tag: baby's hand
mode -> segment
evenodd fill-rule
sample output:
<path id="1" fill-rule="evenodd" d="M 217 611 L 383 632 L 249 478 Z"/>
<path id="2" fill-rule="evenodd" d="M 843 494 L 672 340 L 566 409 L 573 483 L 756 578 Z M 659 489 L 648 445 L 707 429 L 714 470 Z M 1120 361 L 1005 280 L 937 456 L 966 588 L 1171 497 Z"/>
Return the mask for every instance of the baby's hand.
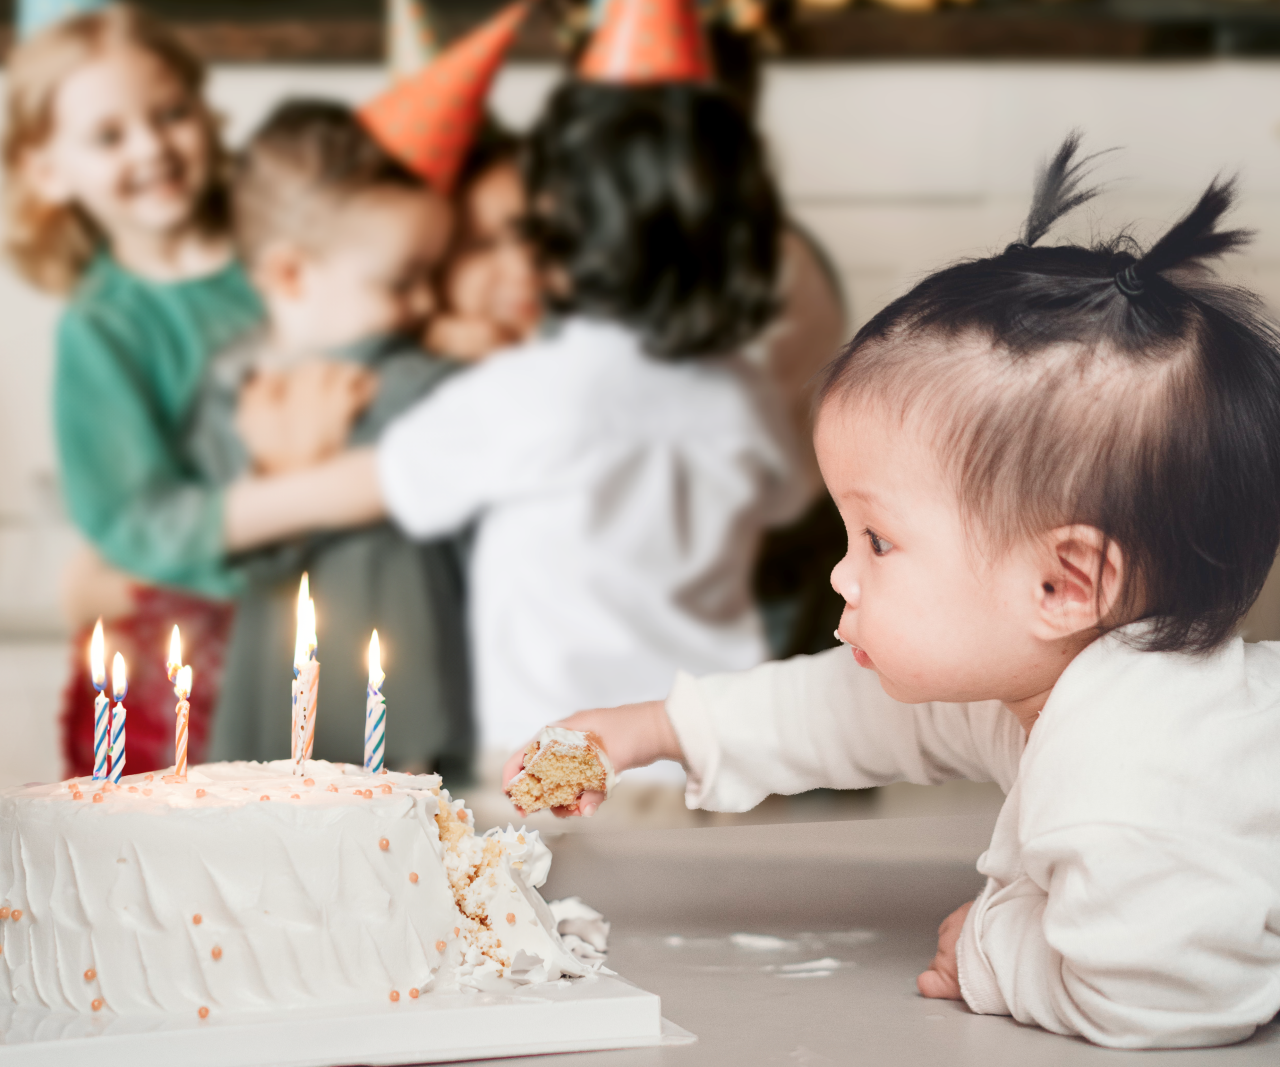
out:
<path id="1" fill-rule="evenodd" d="M 667 713 L 664 701 L 651 701 L 607 709 L 596 709 L 577 713 L 552 725 L 595 735 L 607 753 L 616 772 L 647 765 L 661 759 L 683 760 L 683 753 Z M 588 791 L 579 796 L 576 806 L 552 809 L 557 817 L 591 816 L 606 797 L 604 793 Z M 525 745 L 510 757 L 503 769 L 503 790 L 523 767 Z"/>
<path id="2" fill-rule="evenodd" d="M 925 998 L 963 1000 L 959 984 L 956 948 L 966 917 L 973 903 L 969 901 L 948 916 L 939 927 L 938 949 L 929 969 L 918 976 L 917 983 L 920 992 Z"/>

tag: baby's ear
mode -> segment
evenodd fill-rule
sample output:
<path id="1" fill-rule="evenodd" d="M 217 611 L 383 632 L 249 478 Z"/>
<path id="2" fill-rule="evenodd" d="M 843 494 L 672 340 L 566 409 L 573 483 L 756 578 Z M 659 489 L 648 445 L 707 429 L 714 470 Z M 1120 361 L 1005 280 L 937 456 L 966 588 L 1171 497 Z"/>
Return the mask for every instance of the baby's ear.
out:
<path id="1" fill-rule="evenodd" d="M 1124 561 L 1120 547 L 1091 525 L 1073 525 L 1054 529 L 1045 536 L 1038 571 L 1038 587 L 1035 591 L 1038 636 L 1050 640 L 1067 637 L 1094 629 L 1112 614 L 1119 601 L 1124 577 Z"/>

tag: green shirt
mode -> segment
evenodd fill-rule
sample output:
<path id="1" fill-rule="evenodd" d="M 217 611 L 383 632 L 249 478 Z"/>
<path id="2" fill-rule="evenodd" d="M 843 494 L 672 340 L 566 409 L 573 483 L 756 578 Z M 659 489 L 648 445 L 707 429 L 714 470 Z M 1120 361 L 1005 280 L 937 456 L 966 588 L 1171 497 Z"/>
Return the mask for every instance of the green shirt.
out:
<path id="1" fill-rule="evenodd" d="M 240 583 L 224 563 L 222 489 L 198 477 L 186 459 L 183 445 L 187 419 L 211 354 L 260 322 L 263 310 L 243 271 L 236 264 L 193 281 L 163 284 L 137 277 L 103 254 L 86 272 L 58 326 L 53 413 L 64 495 L 73 521 L 109 562 L 141 578 L 217 598 L 234 595 Z"/>

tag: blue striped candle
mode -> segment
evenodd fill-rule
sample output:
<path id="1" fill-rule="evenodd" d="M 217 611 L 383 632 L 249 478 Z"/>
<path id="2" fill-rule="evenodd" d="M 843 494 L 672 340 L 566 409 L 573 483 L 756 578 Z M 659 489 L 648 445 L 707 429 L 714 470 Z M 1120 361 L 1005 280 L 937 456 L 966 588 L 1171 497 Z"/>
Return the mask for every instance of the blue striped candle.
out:
<path id="1" fill-rule="evenodd" d="M 386 675 L 381 670 L 379 641 L 376 629 L 372 633 L 369 649 L 369 675 L 367 688 L 364 767 L 368 772 L 380 773 L 384 770 L 386 711 L 384 698 L 380 690 Z"/>
<path id="2" fill-rule="evenodd" d="M 115 703 L 111 713 L 110 744 L 111 760 L 109 777 L 111 782 L 119 784 L 123 774 L 126 761 L 125 747 L 126 743 L 126 709 L 123 703 L 128 690 L 125 661 L 118 651 L 113 658 L 112 683 L 112 690 Z"/>
<path id="3" fill-rule="evenodd" d="M 93 781 L 105 781 L 108 777 L 109 743 L 109 700 L 105 692 L 106 681 L 104 639 L 102 619 L 98 618 L 91 641 L 90 656 L 91 675 L 97 694 L 94 705 L 94 758 Z"/>

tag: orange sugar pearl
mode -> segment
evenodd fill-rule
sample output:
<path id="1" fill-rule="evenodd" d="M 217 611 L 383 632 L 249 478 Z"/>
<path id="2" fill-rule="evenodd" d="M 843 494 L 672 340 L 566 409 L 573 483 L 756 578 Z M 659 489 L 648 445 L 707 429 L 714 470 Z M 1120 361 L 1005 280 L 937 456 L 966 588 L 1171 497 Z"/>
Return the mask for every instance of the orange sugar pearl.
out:
<path id="1" fill-rule="evenodd" d="M 10 908 L 6 906 L 7 907 L 0 907 L 0 921 L 2 921 L 9 918 L 10 912 Z"/>
<path id="2" fill-rule="evenodd" d="M 78 801 L 83 799 L 83 793 L 77 789 L 72 795 L 73 799 Z"/>
<path id="3" fill-rule="evenodd" d="M 21 909 L 14 909 L 11 915 L 12 921 L 17 922 L 22 918 L 23 913 Z"/>
<path id="4" fill-rule="evenodd" d="M 415 987 L 410 989 L 409 994 L 410 998 L 415 999 L 419 998 L 419 990 Z"/>
<path id="5" fill-rule="evenodd" d="M 102 803 L 104 798 L 102 793 L 98 792 L 93 795 L 93 803 Z"/>
<path id="6" fill-rule="evenodd" d="M 196 790 L 195 795 L 197 799 L 205 797 L 207 795 L 206 790 L 200 788 Z"/>
<path id="7" fill-rule="evenodd" d="M 396 990 L 392 990 L 390 994 L 390 1000 L 393 1002 L 398 1002 L 400 998 L 400 993 Z"/>
<path id="8" fill-rule="evenodd" d="M 100 1011 L 103 1006 L 103 1000 L 96 998 L 91 1002 L 91 1007 L 94 1012 Z"/>
<path id="9" fill-rule="evenodd" d="M 152 796 L 152 790 L 148 788 L 144 788 L 142 791 L 142 796 Z"/>
<path id="10" fill-rule="evenodd" d="M 206 1006 L 201 1006 L 198 1010 L 198 1015 L 200 1019 L 206 1019 L 209 1015 L 209 1008 Z"/>
<path id="11" fill-rule="evenodd" d="M 460 928 L 456 926 L 455 925 L 454 932 L 453 930 L 455 938 L 456 937 L 460 935 Z"/>
<path id="12" fill-rule="evenodd" d="M 150 782 L 154 781 L 154 774 L 148 773 L 144 779 L 146 782 Z"/>
<path id="13" fill-rule="evenodd" d="M 393 787 L 388 784 L 383 784 L 381 787 L 381 792 L 388 795 L 393 793 Z"/>
<path id="14" fill-rule="evenodd" d="M 296 800 L 300 800 L 300 795 L 295 793 L 291 795 L 291 799 Z"/>
<path id="15" fill-rule="evenodd" d="M 415 872 L 410 872 L 409 877 L 409 881 L 413 884 L 417 884 L 419 880 L 419 875 Z"/>
<path id="16" fill-rule="evenodd" d="M 212 959 L 216 961 L 222 959 L 223 951 L 219 946 L 215 946 L 211 952 Z"/>
<path id="17" fill-rule="evenodd" d="M 512 912 L 508 912 L 506 918 L 507 923 L 513 926 L 516 922 L 516 915 Z"/>
<path id="18" fill-rule="evenodd" d="M 330 783 L 327 788 L 328 791 L 331 791 L 336 793 L 339 792 L 338 788 L 334 783 Z"/>
<path id="19" fill-rule="evenodd" d="M 443 953 L 446 948 L 446 942 L 442 940 L 437 941 L 435 946 L 437 951 Z"/>
<path id="20" fill-rule="evenodd" d="M 260 801 L 269 801 L 270 797 L 267 795 L 264 795 L 260 796 Z"/>
<path id="21" fill-rule="evenodd" d="M 384 775 L 388 774 L 388 770 L 384 767 L 379 773 L 383 775 Z"/>
<path id="22" fill-rule="evenodd" d="M 138 788 L 135 786 L 128 786 L 128 792 L 137 794 L 139 792 Z"/>
<path id="23" fill-rule="evenodd" d="M 304 786 L 311 787 L 315 785 L 314 779 L 310 778 L 306 778 L 304 781 Z"/>
<path id="24" fill-rule="evenodd" d="M 379 842 L 379 846 L 380 850 L 385 851 L 389 850 L 390 844 L 389 840 L 386 838 L 382 838 Z"/>
<path id="25" fill-rule="evenodd" d="M 90 982 L 96 979 L 97 973 L 95 969 L 89 968 L 84 973 L 84 980 Z"/>
<path id="26" fill-rule="evenodd" d="M 203 921 L 202 915 L 198 913 L 195 913 L 192 918 L 193 925 L 201 925 Z"/>

